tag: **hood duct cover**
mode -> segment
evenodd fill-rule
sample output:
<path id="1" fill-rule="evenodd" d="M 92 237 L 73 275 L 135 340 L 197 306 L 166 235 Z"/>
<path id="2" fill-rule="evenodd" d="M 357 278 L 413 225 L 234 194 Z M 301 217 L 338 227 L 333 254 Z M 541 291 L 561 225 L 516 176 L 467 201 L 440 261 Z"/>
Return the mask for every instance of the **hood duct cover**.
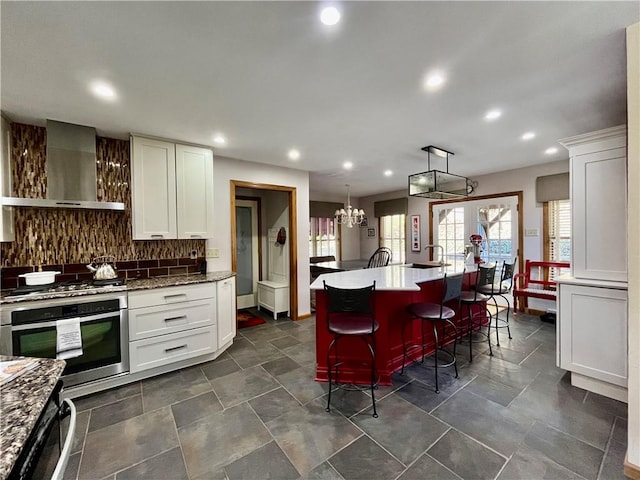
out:
<path id="1" fill-rule="evenodd" d="M 47 120 L 47 154 L 46 163 L 47 199 L 5 197 L 1 200 L 3 205 L 35 207 L 124 210 L 124 203 L 112 202 L 97 202 L 96 140 L 96 132 L 94 128 L 55 121 Z"/>

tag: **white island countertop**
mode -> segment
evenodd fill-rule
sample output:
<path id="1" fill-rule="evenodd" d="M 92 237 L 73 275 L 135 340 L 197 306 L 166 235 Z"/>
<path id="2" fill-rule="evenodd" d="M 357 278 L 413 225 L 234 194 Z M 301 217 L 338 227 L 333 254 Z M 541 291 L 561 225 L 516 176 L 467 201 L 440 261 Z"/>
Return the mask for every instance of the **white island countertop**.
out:
<path id="1" fill-rule="evenodd" d="M 323 290 L 323 280 L 330 286 L 340 288 L 360 288 L 368 286 L 376 281 L 376 290 L 391 291 L 420 291 L 419 284 L 436 280 L 442 279 L 445 273 L 449 275 L 463 273 L 465 266 L 461 263 L 455 265 L 423 269 L 402 265 L 392 265 L 384 267 L 329 273 L 320 275 L 309 287 L 314 290 Z M 477 267 L 468 265 L 466 272 L 475 272 Z"/>

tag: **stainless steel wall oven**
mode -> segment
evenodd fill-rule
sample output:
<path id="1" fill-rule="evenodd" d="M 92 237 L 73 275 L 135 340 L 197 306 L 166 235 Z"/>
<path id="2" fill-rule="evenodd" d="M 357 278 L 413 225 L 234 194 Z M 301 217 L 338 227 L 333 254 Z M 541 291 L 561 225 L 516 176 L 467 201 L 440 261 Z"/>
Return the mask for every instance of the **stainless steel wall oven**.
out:
<path id="1" fill-rule="evenodd" d="M 57 320 L 77 318 L 79 323 L 82 342 L 82 355 L 66 359 L 67 364 L 63 374 L 64 385 L 68 387 L 120 374 L 129 371 L 127 298 L 125 293 L 105 294 L 77 296 L 47 300 L 27 301 L 3 305 L 0 317 L 0 353 L 8 355 L 48 358 L 56 358 L 57 344 Z"/>

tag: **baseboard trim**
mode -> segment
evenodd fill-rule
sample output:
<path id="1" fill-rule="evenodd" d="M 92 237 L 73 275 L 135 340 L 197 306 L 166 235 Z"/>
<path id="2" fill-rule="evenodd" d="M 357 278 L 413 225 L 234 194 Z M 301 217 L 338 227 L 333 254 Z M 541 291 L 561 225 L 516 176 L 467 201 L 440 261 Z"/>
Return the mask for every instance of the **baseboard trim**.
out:
<path id="1" fill-rule="evenodd" d="M 625 476 L 634 480 L 640 480 L 640 467 L 639 467 L 628 462 L 628 455 L 626 455 L 623 464 L 623 472 Z"/>
<path id="2" fill-rule="evenodd" d="M 313 316 L 311 313 L 307 314 L 300 315 L 297 317 L 297 321 L 302 320 L 309 318 Z"/>

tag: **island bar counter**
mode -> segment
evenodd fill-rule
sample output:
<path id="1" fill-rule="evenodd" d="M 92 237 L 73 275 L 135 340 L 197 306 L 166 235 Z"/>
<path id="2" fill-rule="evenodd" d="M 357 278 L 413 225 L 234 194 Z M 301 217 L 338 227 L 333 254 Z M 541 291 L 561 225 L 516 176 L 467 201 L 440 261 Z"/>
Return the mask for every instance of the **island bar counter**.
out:
<path id="1" fill-rule="evenodd" d="M 326 297 L 322 281 L 331 286 L 341 288 L 359 288 L 376 283 L 376 290 L 374 294 L 374 313 L 380 327 L 375 334 L 376 356 L 376 372 L 379 378 L 379 385 L 391 385 L 391 374 L 402 367 L 403 354 L 402 341 L 402 328 L 409 316 L 405 308 L 410 304 L 416 302 L 428 302 L 439 303 L 442 293 L 442 280 L 445 274 L 450 275 L 461 274 L 464 270 L 463 264 L 453 266 L 425 269 L 418 269 L 400 265 L 324 274 L 317 278 L 311 285 L 316 292 L 316 381 L 328 381 L 327 372 L 327 351 L 332 338 L 326 326 Z M 338 380 L 342 383 L 369 384 L 370 380 L 369 360 L 370 354 L 363 342 L 356 338 L 346 339 L 340 341 L 340 359 L 347 362 L 340 367 Z M 421 343 L 420 321 L 416 321 L 406 327 L 405 333 L 408 346 Z M 454 318 L 460 336 L 467 331 L 466 308 Z M 476 267 L 467 267 L 463 284 L 465 290 L 475 282 Z M 425 328 L 426 355 L 433 353 L 434 340 L 431 328 Z M 407 364 L 421 358 L 421 352 L 418 348 L 408 353 Z M 445 343 L 453 342 L 453 330 L 448 328 Z"/>

